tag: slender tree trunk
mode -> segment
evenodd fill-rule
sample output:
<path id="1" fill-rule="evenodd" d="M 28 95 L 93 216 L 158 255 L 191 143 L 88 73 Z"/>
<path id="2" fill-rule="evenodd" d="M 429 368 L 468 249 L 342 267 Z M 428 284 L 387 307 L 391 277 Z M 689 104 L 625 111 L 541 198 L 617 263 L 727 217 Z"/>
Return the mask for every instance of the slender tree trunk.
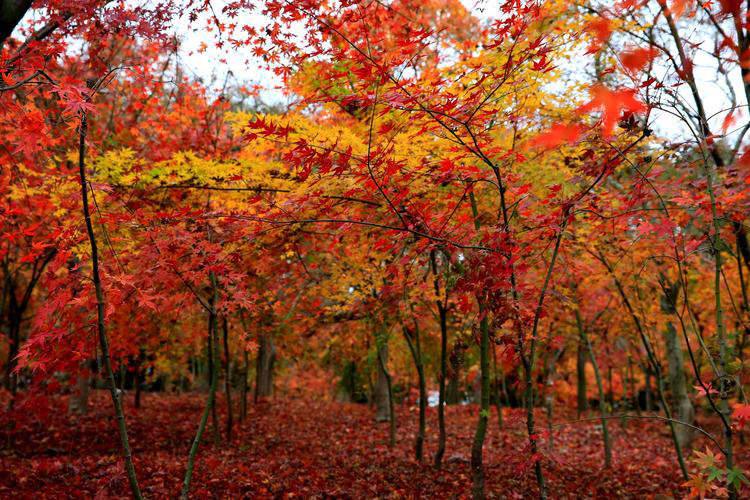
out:
<path id="1" fill-rule="evenodd" d="M 684 459 L 675 424 L 672 418 L 672 413 L 665 396 L 664 383 L 660 367 L 656 364 L 655 371 L 655 376 L 657 383 L 658 394 L 662 405 L 664 408 L 665 415 L 668 420 L 671 435 L 675 449 L 679 465 L 684 479 L 689 480 L 689 474 Z"/>
<path id="2" fill-rule="evenodd" d="M 729 362 L 722 302 L 721 298 L 722 244 L 720 226 L 714 189 L 714 172 L 724 165 L 724 161 L 716 146 L 711 141 L 709 151 L 715 167 L 711 168 L 708 158 L 703 157 L 706 176 L 706 188 L 711 202 L 712 226 L 711 242 L 714 255 L 714 282 L 715 318 L 719 349 L 720 372 L 718 376 L 720 381 L 720 392 L 721 396 L 719 405 L 720 417 L 724 426 L 724 453 L 726 469 L 734 468 L 733 431 L 728 419 L 730 414 L 728 392 L 730 388 L 723 385 L 731 383 L 726 369 Z M 666 0 L 658 0 L 659 5 L 664 9 L 664 18 L 668 25 L 678 53 L 680 63 L 686 70 L 683 78 L 690 88 L 694 100 L 696 113 L 700 123 L 701 138 L 707 142 L 712 135 L 700 93 L 697 86 L 692 69 L 674 18 L 666 6 Z M 747 74 L 747 68 L 743 68 L 741 72 L 746 97 L 750 97 L 750 86 L 745 78 Z M 730 499 L 734 500 L 739 496 L 734 484 L 730 482 L 727 486 Z M 740 30 L 739 38 L 740 46 L 747 47 Z"/>
<path id="3" fill-rule="evenodd" d="M 254 399 L 256 404 L 259 398 L 265 398 L 271 396 L 273 388 L 273 368 L 275 363 L 276 351 L 272 337 L 267 333 L 263 333 L 260 338 L 260 344 L 257 356 L 256 365 L 256 379 Z"/>
<path id="4" fill-rule="evenodd" d="M 599 251 L 598 258 L 608 271 L 613 279 L 619 294 L 636 328 L 640 337 L 647 356 L 645 367 L 647 378 L 647 401 L 650 401 L 650 380 L 649 376 L 652 368 L 657 382 L 658 395 L 665 412 L 668 422 L 679 465 L 684 479 L 688 480 L 688 474 L 681 447 L 678 441 L 674 423 L 671 416 L 671 410 L 665 399 L 661 366 L 646 334 L 639 318 L 636 314 L 619 280 L 603 254 Z"/>
<path id="5" fill-rule="evenodd" d="M 376 337 L 377 377 L 375 387 L 376 421 L 381 422 L 389 421 L 391 419 L 392 409 L 390 405 L 390 396 L 388 387 L 389 381 L 389 376 L 385 369 L 389 356 L 387 343 L 378 338 L 380 333 L 376 333 Z"/>
<path id="6" fill-rule="evenodd" d="M 247 402 L 248 384 L 249 356 L 248 352 L 247 349 L 243 350 L 243 361 L 242 376 L 241 395 L 240 418 L 240 422 L 243 422 L 247 415 Z"/>
<path id="7" fill-rule="evenodd" d="M 486 435 L 487 424 L 489 415 L 490 397 L 489 358 L 488 354 L 489 348 L 489 326 L 484 307 L 480 304 L 480 313 L 482 316 L 480 323 L 480 366 L 481 388 L 481 396 L 479 416 L 472 447 L 471 464 L 473 483 L 472 497 L 476 500 L 485 498 L 485 482 L 483 466 L 483 447 Z"/>
<path id="8" fill-rule="evenodd" d="M 207 401 L 194 439 L 189 452 L 187 465 L 180 497 L 183 500 L 187 500 L 189 495 L 190 485 L 194 468 L 195 458 L 203 436 L 207 424 L 208 418 L 215 404 L 215 397 L 218 384 L 218 339 L 216 333 L 216 324 L 217 320 L 215 307 L 218 300 L 218 283 L 212 270 L 209 274 L 213 290 L 213 296 L 209 304 L 208 338 L 211 348 L 208 354 L 210 359 L 215 359 L 212 365 L 210 385 Z"/>
<path id="9" fill-rule="evenodd" d="M 11 396 L 9 404 L 12 408 L 15 402 L 18 386 L 18 375 L 16 371 L 17 363 L 17 358 L 20 346 L 20 335 L 22 316 L 23 312 L 14 306 L 15 301 L 14 290 L 11 290 L 11 294 L 9 317 L 9 347 L 6 368 L 6 375 L 5 380 L 7 389 L 11 392 Z"/>
<path id="10" fill-rule="evenodd" d="M 668 322 L 666 329 L 666 341 L 668 361 L 668 365 L 673 402 L 673 410 L 678 420 L 692 425 L 694 422 L 695 412 L 691 401 L 688 394 L 682 354 L 682 350 L 677 339 L 677 332 L 672 322 Z M 690 427 L 681 424 L 676 430 L 677 439 L 680 446 L 684 452 L 690 449 L 694 435 L 694 430 Z"/>
<path id="11" fill-rule="evenodd" d="M 444 405 L 454 405 L 459 403 L 460 368 L 460 364 L 457 358 L 457 347 L 454 345 L 451 355 L 449 359 L 451 364 L 450 369 L 446 375 L 447 377 L 447 384 L 445 388 Z"/>
<path id="12" fill-rule="evenodd" d="M 706 164 L 707 187 L 711 201 L 713 225 L 713 238 L 712 238 L 715 264 L 714 283 L 716 327 L 718 335 L 720 370 L 720 409 L 725 416 L 729 416 L 731 412 L 729 405 L 729 393 L 731 389 L 731 382 L 735 382 L 727 373 L 727 366 L 730 361 L 730 354 L 727 344 L 722 302 L 721 297 L 721 284 L 722 262 L 721 247 L 722 243 L 713 185 L 713 175 L 710 169 Z M 734 469 L 733 432 L 731 426 L 724 426 L 724 452 L 726 469 Z M 727 486 L 731 499 L 737 499 L 738 493 L 735 484 L 730 482 Z"/>
<path id="13" fill-rule="evenodd" d="M 446 398 L 447 342 L 447 311 L 440 294 L 439 280 L 437 270 L 437 263 L 435 250 L 430 253 L 430 259 L 434 280 L 434 285 L 436 293 L 438 297 L 436 303 L 438 310 L 440 322 L 440 331 L 441 335 L 439 389 L 438 414 L 438 447 L 434 459 L 434 467 L 441 468 L 446 446 L 445 410 Z"/>
<path id="14" fill-rule="evenodd" d="M 587 389 L 586 370 L 587 346 L 583 335 L 579 334 L 577 346 L 576 368 L 577 378 L 577 415 L 579 419 L 588 410 Z"/>
<path id="15" fill-rule="evenodd" d="M 545 392 L 545 402 L 547 417 L 547 422 L 549 439 L 548 448 L 554 452 L 554 380 L 556 368 L 556 364 L 559 358 L 563 353 L 565 349 L 559 349 L 549 354 L 546 361 Z"/>
<path id="16" fill-rule="evenodd" d="M 741 249 L 743 244 L 746 251 L 750 252 L 747 247 L 748 243 L 744 228 L 741 224 L 736 222 L 734 227 L 736 234 L 737 243 L 736 262 L 737 260 L 738 274 L 742 298 L 741 307 L 742 314 L 746 317 L 743 322 L 742 334 L 737 336 L 736 343 L 736 353 L 740 367 L 737 376 L 740 392 L 739 396 L 742 403 L 747 404 L 747 399 L 742 385 L 742 381 L 744 377 L 744 352 L 747 339 L 750 334 L 750 309 L 748 305 L 748 297 L 742 263 L 742 255 L 750 259 L 750 255 L 743 254 Z M 738 429 L 738 436 L 741 444 L 745 446 L 745 434 L 742 429 Z"/>
<path id="17" fill-rule="evenodd" d="M 604 448 L 605 460 L 605 467 L 610 469 L 612 460 L 612 453 L 607 424 L 608 414 L 604 391 L 597 361 L 590 340 L 587 335 L 578 309 L 576 309 L 576 320 L 581 338 L 586 344 L 588 348 L 590 358 L 594 372 L 600 401 L 600 409 Z"/>
<path id="18" fill-rule="evenodd" d="M 394 401 L 392 386 L 392 380 L 386 366 L 387 360 L 384 354 L 387 356 L 387 339 L 383 333 L 382 337 L 378 343 L 382 342 L 386 347 L 383 349 L 377 348 L 377 354 L 380 371 L 384 377 L 387 396 L 387 406 L 389 425 L 389 447 L 393 448 L 395 446 L 396 436 L 396 427 Z"/>
<path id="19" fill-rule="evenodd" d="M 70 396 L 68 408 L 69 413 L 82 415 L 88 413 L 88 404 L 90 392 L 91 369 L 90 371 L 91 363 L 87 361 L 82 363 L 79 368 L 79 371 L 76 375 L 76 387 L 74 393 Z"/>
<path id="20" fill-rule="evenodd" d="M 246 346 L 243 346 L 243 358 L 242 377 L 240 403 L 240 412 L 239 421 L 243 422 L 247 415 L 247 405 L 248 383 L 249 359 L 249 354 Z M 246 337 L 248 331 L 244 316 L 241 310 L 239 315 L 244 334 Z"/>
<path id="21" fill-rule="evenodd" d="M 87 131 L 87 120 L 86 113 L 82 111 L 79 138 L 79 174 L 83 212 L 87 232 L 90 245 L 92 266 L 92 278 L 94 285 L 97 304 L 97 330 L 106 374 L 117 420 L 124 460 L 132 495 L 137 499 L 141 499 L 142 495 L 138 483 L 130 448 L 125 417 L 121 397 L 121 393 L 116 386 L 111 362 L 108 339 L 105 326 L 105 315 L 103 290 L 100 276 L 97 243 L 89 210 L 88 195 L 88 184 L 86 179 L 85 162 L 85 143 Z"/>
<path id="22" fill-rule="evenodd" d="M 141 407 L 142 391 L 143 375 L 141 367 L 140 362 L 135 372 L 134 383 L 134 406 L 137 410 Z"/>
<path id="23" fill-rule="evenodd" d="M 489 363 L 488 359 L 489 339 L 489 326 L 485 308 L 481 297 L 477 297 L 479 304 L 481 318 L 480 323 L 480 363 L 481 393 L 479 417 L 472 446 L 471 465 L 473 484 L 472 494 L 475 500 L 485 498 L 485 483 L 483 465 L 483 448 L 489 414 Z M 475 229 L 480 230 L 479 213 L 473 191 L 469 191 L 470 202 L 474 221 Z"/>
<path id="24" fill-rule="evenodd" d="M 635 408 L 637 416 L 641 416 L 641 411 L 640 406 L 635 388 L 635 369 L 633 365 L 631 356 L 629 351 L 628 354 L 628 366 L 630 389 L 630 397 L 632 404 Z"/>
<path id="25" fill-rule="evenodd" d="M 228 442 L 231 442 L 233 422 L 233 412 L 231 394 L 230 362 L 230 354 L 228 342 L 228 322 L 226 316 L 223 319 L 223 343 L 224 353 L 225 391 L 227 406 L 226 434 Z"/>
<path id="26" fill-rule="evenodd" d="M 492 346 L 492 361 L 493 365 L 494 381 L 496 396 L 496 407 L 498 419 L 498 428 L 501 432 L 503 428 L 503 417 L 502 408 L 500 379 L 498 375 L 497 357 L 495 348 L 496 347 Z"/>
<path id="27" fill-rule="evenodd" d="M 420 338 L 418 326 L 415 320 L 414 341 L 412 341 L 410 334 L 406 327 L 403 328 L 403 333 L 412 354 L 418 376 L 419 394 L 419 424 L 418 431 L 415 442 L 415 457 L 417 461 L 422 462 L 423 458 L 423 449 L 425 437 L 426 423 L 426 406 L 427 400 L 426 387 L 420 342 Z"/>
<path id="28" fill-rule="evenodd" d="M 209 392 L 214 391 L 213 384 L 214 375 L 218 378 L 219 368 L 218 364 L 219 360 L 218 356 L 214 356 L 213 352 L 219 352 L 217 328 L 218 317 L 214 318 L 213 334 L 209 335 L 208 340 L 208 380 Z M 211 411 L 212 431 L 213 441 L 215 446 L 219 446 L 221 439 L 220 437 L 219 424 L 217 413 L 217 407 L 214 395 L 214 399 L 211 405 Z M 215 307 L 215 303 L 210 306 L 214 309 L 214 316 L 216 316 Z"/>

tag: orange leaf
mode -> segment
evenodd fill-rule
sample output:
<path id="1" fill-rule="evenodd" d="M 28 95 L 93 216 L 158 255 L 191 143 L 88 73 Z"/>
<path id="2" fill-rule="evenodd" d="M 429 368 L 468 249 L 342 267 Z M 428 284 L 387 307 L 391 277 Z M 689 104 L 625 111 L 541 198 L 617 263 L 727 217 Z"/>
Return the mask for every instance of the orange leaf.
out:
<path id="1" fill-rule="evenodd" d="M 744 427 L 750 420 L 750 404 L 742 404 L 738 403 L 733 406 L 733 410 L 732 417 L 737 420 L 740 425 L 740 427 Z"/>
<path id="2" fill-rule="evenodd" d="M 577 140 L 582 134 L 584 130 L 584 127 L 580 125 L 554 125 L 547 131 L 535 137 L 531 142 L 532 146 L 546 149 L 555 147 L 561 144 L 573 142 Z"/>
<path id="3" fill-rule="evenodd" d="M 673 0 L 670 10 L 672 14 L 676 17 L 681 17 L 685 10 L 688 5 L 692 3 L 692 0 Z"/>
<path id="4" fill-rule="evenodd" d="M 612 32 L 610 20 L 604 17 L 592 21 L 586 26 L 586 30 L 592 33 L 594 37 L 594 44 L 589 48 L 588 53 L 593 53 L 598 51 L 608 40 Z"/>
<path id="5" fill-rule="evenodd" d="M 640 70 L 647 66 L 655 56 L 655 50 L 652 48 L 633 48 L 622 53 L 621 57 L 621 61 L 624 67 L 629 70 L 635 72 Z"/>
<path id="6" fill-rule="evenodd" d="M 610 135 L 620 117 L 622 112 L 629 113 L 642 112 L 646 110 L 646 106 L 635 97 L 636 92 L 632 89 L 623 89 L 613 91 L 601 85 L 595 85 L 591 91 L 593 99 L 577 111 L 586 112 L 594 110 L 602 110 L 602 117 L 603 131 L 604 135 Z"/>
<path id="7" fill-rule="evenodd" d="M 722 130 L 726 135 L 728 128 L 735 124 L 741 116 L 741 111 L 737 109 L 732 109 L 725 117 L 722 123 Z"/>

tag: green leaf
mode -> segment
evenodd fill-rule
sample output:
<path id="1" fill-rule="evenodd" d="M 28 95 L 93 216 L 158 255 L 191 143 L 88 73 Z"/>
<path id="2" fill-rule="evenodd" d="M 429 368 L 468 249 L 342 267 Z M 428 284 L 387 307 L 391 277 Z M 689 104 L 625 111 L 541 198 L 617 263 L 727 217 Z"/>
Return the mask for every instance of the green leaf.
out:
<path id="1" fill-rule="evenodd" d="M 709 474 L 708 479 L 709 482 L 713 481 L 719 478 L 724 474 L 724 470 L 718 468 L 714 466 L 713 466 L 708 469 Z"/>
<path id="2" fill-rule="evenodd" d="M 727 482 L 734 485 L 739 491 L 742 482 L 748 483 L 748 479 L 744 476 L 740 469 L 735 466 L 727 471 Z"/>

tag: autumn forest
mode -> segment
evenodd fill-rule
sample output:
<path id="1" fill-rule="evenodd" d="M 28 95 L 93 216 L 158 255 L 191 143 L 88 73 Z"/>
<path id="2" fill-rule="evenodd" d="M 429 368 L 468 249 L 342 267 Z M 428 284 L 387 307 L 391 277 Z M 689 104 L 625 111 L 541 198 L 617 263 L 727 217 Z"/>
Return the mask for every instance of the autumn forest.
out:
<path id="1" fill-rule="evenodd" d="M 750 406 L 744 386 L 750 373 L 750 83 L 750 4 L 736 0 L 215 0 L 0 0 L 0 498 L 544 498 L 750 498 Z"/>

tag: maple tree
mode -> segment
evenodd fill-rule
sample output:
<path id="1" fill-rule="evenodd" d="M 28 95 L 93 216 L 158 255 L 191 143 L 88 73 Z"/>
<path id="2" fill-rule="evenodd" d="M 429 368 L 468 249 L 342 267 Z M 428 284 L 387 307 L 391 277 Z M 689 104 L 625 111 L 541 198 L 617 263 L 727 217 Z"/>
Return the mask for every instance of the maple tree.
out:
<path id="1" fill-rule="evenodd" d="M 507 0 L 471 8 L 456 0 L 228 2 L 219 9 L 207 1 L 123 2 L 0 2 L 0 125 L 4 139 L 0 153 L 2 293 L 3 433 L 10 458 L 0 460 L 0 492 L 25 492 L 42 485 L 13 465 L 66 475 L 61 464 L 26 459 L 44 438 L 37 423 L 49 421 L 56 442 L 72 453 L 101 453 L 96 436 L 113 439 L 103 417 L 114 412 L 127 481 L 120 484 L 121 463 L 108 464 L 107 480 L 75 478 L 87 492 L 134 496 L 293 495 L 469 495 L 479 499 L 503 491 L 539 498 L 577 496 L 581 487 L 594 496 L 669 494 L 737 498 L 745 487 L 745 429 L 750 409 L 745 393 L 750 253 L 745 223 L 750 203 L 746 115 L 749 96 L 747 5 L 731 1 L 522 2 Z M 289 105 L 261 106 L 262 91 L 243 81 L 215 88 L 187 75 L 180 40 L 172 34 L 184 12 L 192 34 L 202 36 L 198 51 L 238 52 L 278 77 Z M 63 431 L 79 419 L 85 439 L 79 446 Z M 97 468 L 94 458 L 78 457 L 79 471 Z M 112 407 L 97 393 L 89 388 L 107 387 Z M 240 474 L 219 465 L 225 457 Z"/>

